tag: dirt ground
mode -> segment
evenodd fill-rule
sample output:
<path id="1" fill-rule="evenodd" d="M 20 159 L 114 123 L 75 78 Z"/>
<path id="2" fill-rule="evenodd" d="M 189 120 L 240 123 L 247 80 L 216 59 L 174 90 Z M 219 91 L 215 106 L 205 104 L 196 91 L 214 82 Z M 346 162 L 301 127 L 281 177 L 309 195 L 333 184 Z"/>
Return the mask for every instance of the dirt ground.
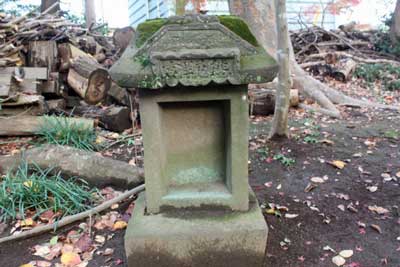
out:
<path id="1" fill-rule="evenodd" d="M 261 118 L 253 118 L 250 134 L 250 183 L 265 211 L 265 217 L 269 227 L 269 234 L 265 266 L 272 267 L 294 266 L 292 267 L 335 266 L 331 259 L 342 250 L 354 250 L 354 255 L 346 260 L 346 267 L 355 267 L 400 266 L 400 190 L 399 185 L 400 177 L 400 115 L 382 111 L 367 111 L 360 109 L 347 109 L 348 118 L 340 121 L 314 115 L 305 115 L 295 111 L 291 111 L 291 139 L 284 141 L 267 141 L 271 117 Z M 31 250 L 34 245 L 49 241 L 54 234 L 49 234 L 26 240 L 0 245 L 0 266 L 14 267 L 40 258 L 32 256 Z M 114 255 L 107 257 L 95 254 L 88 266 L 126 266 L 123 243 L 124 231 L 118 231 L 102 248 L 115 247 Z M 323 178 L 324 183 L 314 183 L 316 187 L 309 191 L 305 190 L 313 176 Z M 386 213 L 380 215 L 368 209 L 374 205 L 387 209 Z M 338 160 L 346 164 L 343 169 L 338 169 L 327 162 Z M 61 229 L 58 234 L 67 232 L 77 225 Z M 120 155 L 124 155 L 123 151 L 128 148 L 121 146 L 117 150 Z M 278 206 L 280 211 L 271 212 L 270 207 Z M 282 165 L 285 158 L 289 166 Z M 125 160 L 129 159 L 121 156 Z"/>
<path id="2" fill-rule="evenodd" d="M 263 143 L 268 133 L 269 120 L 260 122 L 252 127 L 251 135 L 253 147 L 268 147 L 268 154 L 257 149 L 251 150 L 251 163 L 250 182 L 261 203 L 271 203 L 288 207 L 288 214 L 299 214 L 295 219 L 289 219 L 284 216 L 266 215 L 266 219 L 270 229 L 267 250 L 266 266 L 335 266 L 332 262 L 332 257 L 342 250 L 354 250 L 354 255 L 347 261 L 345 266 L 352 267 L 400 266 L 400 219 L 399 215 L 400 195 L 399 180 L 384 181 L 382 174 L 389 174 L 393 178 L 400 170 L 399 132 L 400 134 L 399 116 L 384 112 L 368 113 L 362 110 L 349 111 L 353 118 L 343 121 L 324 121 L 307 118 L 292 122 L 292 138 L 288 141 Z M 285 154 L 297 162 L 286 168 L 279 162 L 270 158 L 279 153 Z M 311 191 L 304 192 L 312 177 L 324 177 L 328 179 Z M 315 138 L 319 141 L 326 139 L 323 143 L 304 143 L 314 125 L 320 125 Z M 369 210 L 369 206 L 375 205 L 388 209 L 389 213 L 379 215 Z M 347 164 L 341 171 L 326 162 L 340 160 Z M 379 226 L 382 233 L 378 233 L 371 225 Z M 369 191 L 370 186 L 377 186 L 376 192 Z M 352 202 L 353 211 L 346 207 Z M 328 251 L 326 245 L 337 252 Z"/>

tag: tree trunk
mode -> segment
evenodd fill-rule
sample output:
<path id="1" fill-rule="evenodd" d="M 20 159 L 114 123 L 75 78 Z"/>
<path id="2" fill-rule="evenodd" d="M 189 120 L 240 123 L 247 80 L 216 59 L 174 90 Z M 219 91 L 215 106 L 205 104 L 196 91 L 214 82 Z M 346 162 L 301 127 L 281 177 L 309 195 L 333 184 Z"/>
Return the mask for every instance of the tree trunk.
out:
<path id="1" fill-rule="evenodd" d="M 94 0 L 85 0 L 85 16 L 86 26 L 89 28 L 96 23 L 95 5 Z"/>
<path id="2" fill-rule="evenodd" d="M 393 14 L 392 23 L 390 31 L 391 39 L 394 44 L 400 40 L 400 0 L 397 0 L 397 2 L 395 10 Z"/>
<path id="3" fill-rule="evenodd" d="M 187 1 L 188 0 L 176 0 L 176 3 L 175 12 L 177 16 L 181 16 L 185 14 L 185 8 Z"/>
<path id="4" fill-rule="evenodd" d="M 60 1 L 58 0 L 41 0 L 41 12 L 43 12 L 53 5 L 54 4 Z M 60 10 L 60 6 L 59 4 L 54 8 L 48 13 L 55 13 Z"/>
<path id="5" fill-rule="evenodd" d="M 277 54 L 279 66 L 278 83 L 276 97 L 277 95 L 273 122 L 270 133 L 270 138 L 288 138 L 288 115 L 290 100 L 290 90 L 291 86 L 289 64 L 289 38 L 286 11 L 286 0 L 276 0 L 276 11 L 278 34 L 277 38 L 278 40 L 278 52 Z"/>

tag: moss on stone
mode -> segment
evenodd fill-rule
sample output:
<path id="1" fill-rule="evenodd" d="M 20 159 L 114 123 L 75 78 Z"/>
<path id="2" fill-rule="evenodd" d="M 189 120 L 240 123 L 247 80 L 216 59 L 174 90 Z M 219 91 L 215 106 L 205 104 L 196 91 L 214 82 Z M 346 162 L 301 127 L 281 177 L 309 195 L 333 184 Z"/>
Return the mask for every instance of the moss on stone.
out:
<path id="1" fill-rule="evenodd" d="M 251 44 L 257 47 L 259 46 L 258 42 L 254 36 L 251 32 L 248 26 L 240 17 L 228 15 L 221 15 L 223 16 L 218 16 L 220 23 L 226 27 L 237 35 Z M 153 35 L 165 25 L 168 24 L 168 19 L 158 18 L 160 19 L 156 19 L 148 20 L 138 25 L 137 30 L 138 38 L 137 36 L 136 45 L 138 47 L 140 47 Z"/>
<path id="2" fill-rule="evenodd" d="M 152 36 L 167 23 L 167 19 L 161 19 L 163 18 L 159 19 L 156 19 L 148 20 L 138 25 L 137 30 L 138 38 L 137 36 L 136 43 L 136 47 L 140 47 Z"/>
<path id="3" fill-rule="evenodd" d="M 258 47 L 259 45 L 255 37 L 251 32 L 247 24 L 240 18 L 236 16 L 226 15 L 221 15 L 223 16 L 218 16 L 220 23 L 239 36 L 243 39 L 255 46 Z"/>

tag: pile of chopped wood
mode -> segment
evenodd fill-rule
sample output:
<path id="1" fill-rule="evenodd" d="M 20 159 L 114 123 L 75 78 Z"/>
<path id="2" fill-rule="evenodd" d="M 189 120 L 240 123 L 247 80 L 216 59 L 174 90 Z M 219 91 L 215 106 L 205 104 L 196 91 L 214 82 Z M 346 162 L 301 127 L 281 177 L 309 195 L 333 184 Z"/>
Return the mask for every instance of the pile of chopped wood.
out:
<path id="1" fill-rule="evenodd" d="M 30 13 L 20 17 L 13 17 L 0 13 L 0 116 L 43 115 L 51 112 L 64 113 L 68 110 L 80 106 L 80 115 L 99 119 L 99 125 L 110 130 L 121 131 L 130 127 L 134 104 L 130 92 L 112 83 L 109 77 L 108 70 L 121 54 L 134 34 L 134 30 L 130 27 L 118 30 L 114 33 L 114 37 L 106 37 L 98 32 L 102 25 L 88 29 L 76 24 L 72 23 L 58 14 L 49 14 L 53 7 L 39 14 Z M 95 105 L 99 103 L 105 104 L 105 107 L 97 107 L 96 113 L 90 105 Z M 120 121 L 116 124 L 116 115 Z"/>
<path id="2" fill-rule="evenodd" d="M 314 75 L 329 76 L 344 82 L 349 80 L 358 63 L 365 63 L 369 64 L 384 63 L 400 65 L 399 58 L 393 55 L 377 51 L 375 44 L 378 32 L 374 30 L 360 30 L 357 24 L 353 22 L 346 25 L 340 26 L 338 30 L 326 30 L 320 27 L 311 27 L 290 33 L 296 60 L 301 66 L 309 71 Z"/>

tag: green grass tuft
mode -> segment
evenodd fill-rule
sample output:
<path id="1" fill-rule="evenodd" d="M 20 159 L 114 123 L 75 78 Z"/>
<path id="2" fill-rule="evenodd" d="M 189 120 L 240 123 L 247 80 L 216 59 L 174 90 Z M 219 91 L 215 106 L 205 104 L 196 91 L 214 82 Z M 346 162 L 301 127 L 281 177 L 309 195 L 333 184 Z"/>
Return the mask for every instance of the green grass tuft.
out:
<path id="1" fill-rule="evenodd" d="M 75 214 L 82 212 L 90 208 L 95 199 L 101 198 L 97 189 L 89 189 L 85 181 L 75 178 L 64 180 L 59 173 L 55 175 L 50 174 L 51 169 L 43 170 L 36 166 L 29 168 L 28 164 L 24 161 L 15 172 L 9 172 L 0 182 L 0 221 L 4 221 L 20 217 L 24 218 L 27 211 L 38 216 L 42 213 L 49 210 L 61 213 L 60 218 L 64 216 Z"/>
<path id="2" fill-rule="evenodd" d="M 72 123 L 68 121 L 67 117 L 46 117 L 44 122 L 37 133 L 46 143 L 61 145 L 66 145 L 85 150 L 92 151 L 96 150 L 96 146 L 95 144 L 96 138 L 96 134 L 94 129 L 86 127 L 86 125 L 77 122 Z"/>

